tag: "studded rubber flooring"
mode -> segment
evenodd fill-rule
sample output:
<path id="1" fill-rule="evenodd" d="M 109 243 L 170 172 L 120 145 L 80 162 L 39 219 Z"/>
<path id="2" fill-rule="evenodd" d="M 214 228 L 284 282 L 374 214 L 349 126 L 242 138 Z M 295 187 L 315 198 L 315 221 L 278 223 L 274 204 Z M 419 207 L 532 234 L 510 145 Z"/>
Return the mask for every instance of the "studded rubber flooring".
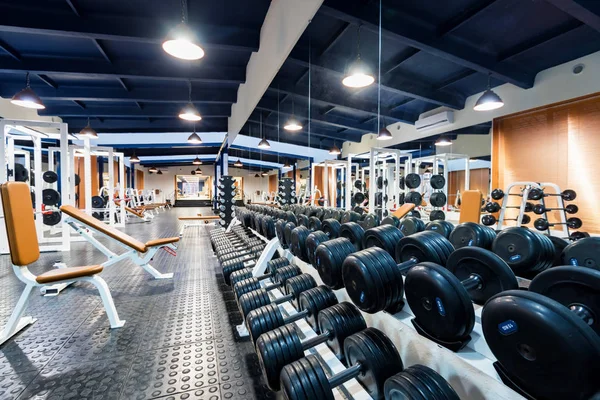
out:
<path id="1" fill-rule="evenodd" d="M 212 255 L 208 234 L 211 226 L 187 228 L 175 258 L 164 251 L 159 251 L 152 263 L 160 272 L 175 272 L 173 280 L 156 280 L 129 261 L 105 268 L 101 275 L 110 287 L 120 318 L 126 320 L 125 327 L 111 330 L 99 296 L 92 285 L 80 283 L 68 287 L 58 297 L 43 297 L 36 291 L 31 297 L 27 313 L 38 320 L 0 347 L 0 399 L 195 399 L 273 399 L 276 395 L 268 390 L 260 374 L 257 358 L 248 340 L 237 337 L 234 326 L 242 322 L 229 288 L 224 283 L 217 259 Z M 209 215 L 209 209 L 176 208 L 162 213 L 150 223 L 129 223 L 124 231 L 141 240 L 178 235 L 180 224 L 177 217 L 202 212 Z M 72 266 L 102 263 L 103 257 L 92 245 L 82 242 L 72 244 L 72 251 L 67 253 L 43 253 L 39 261 L 30 268 L 35 273 L 46 270 L 56 261 L 63 261 Z M 8 256 L 0 256 L 0 323 L 3 327 L 24 287 L 12 272 Z"/>

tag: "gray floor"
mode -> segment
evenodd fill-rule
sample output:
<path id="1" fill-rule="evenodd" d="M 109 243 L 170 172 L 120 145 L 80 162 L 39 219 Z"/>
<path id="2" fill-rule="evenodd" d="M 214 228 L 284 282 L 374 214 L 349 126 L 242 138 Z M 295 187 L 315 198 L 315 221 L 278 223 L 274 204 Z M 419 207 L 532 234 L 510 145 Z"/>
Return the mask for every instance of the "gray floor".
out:
<path id="1" fill-rule="evenodd" d="M 233 325 L 242 322 L 233 298 L 223 281 L 217 261 L 210 250 L 208 233 L 211 228 L 204 227 L 187 229 L 175 258 L 161 250 L 152 263 L 161 272 L 174 271 L 174 280 L 154 280 L 140 268 L 127 261 L 107 268 L 101 274 L 110 287 L 120 318 L 127 321 L 123 328 L 111 330 L 97 292 L 93 286 L 81 283 L 69 287 L 57 297 L 42 297 L 36 292 L 32 295 L 28 311 L 39 320 L 0 347 L 0 399 L 152 399 L 157 398 L 180 399 L 259 399 L 276 397 L 266 387 L 260 375 L 257 359 L 248 340 L 240 340 L 235 336 Z M 179 223 L 177 216 L 211 212 L 205 209 L 176 208 L 163 213 L 150 223 L 131 223 L 123 230 L 142 240 L 178 235 Z M 101 263 L 104 257 L 87 243 L 75 243 L 70 253 L 45 253 L 31 269 L 34 273 L 46 270 L 55 261 L 62 260 L 71 266 Z M 14 276 L 7 256 L 0 256 L 0 322 L 3 327 L 24 286 Z"/>

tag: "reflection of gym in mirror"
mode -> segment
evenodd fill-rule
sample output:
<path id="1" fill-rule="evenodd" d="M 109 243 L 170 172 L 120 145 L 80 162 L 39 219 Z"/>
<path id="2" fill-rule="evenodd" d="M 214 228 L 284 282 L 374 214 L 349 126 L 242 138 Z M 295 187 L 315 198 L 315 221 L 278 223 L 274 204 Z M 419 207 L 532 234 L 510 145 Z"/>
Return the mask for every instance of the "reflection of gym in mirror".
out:
<path id="1" fill-rule="evenodd" d="M 211 200 L 211 185 L 210 183 L 211 179 L 209 176 L 187 175 L 175 175 L 176 194 L 176 198 L 178 201 L 193 200 Z"/>

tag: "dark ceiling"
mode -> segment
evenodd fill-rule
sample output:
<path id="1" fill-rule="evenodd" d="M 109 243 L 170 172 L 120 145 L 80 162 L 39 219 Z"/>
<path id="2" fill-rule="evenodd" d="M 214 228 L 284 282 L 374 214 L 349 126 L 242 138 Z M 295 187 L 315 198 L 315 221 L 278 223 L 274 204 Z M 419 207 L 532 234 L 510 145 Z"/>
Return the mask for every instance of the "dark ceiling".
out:
<path id="1" fill-rule="evenodd" d="M 336 141 L 359 141 L 362 134 L 376 131 L 379 104 L 384 124 L 400 121 L 413 123 L 420 114 L 440 106 L 462 110 L 466 98 L 485 89 L 489 73 L 493 87 L 508 82 L 525 90 L 533 86 L 537 72 L 600 50 L 600 2 L 584 0 L 383 0 L 381 58 L 381 101 L 378 105 L 378 86 L 349 90 L 340 83 L 346 66 L 356 55 L 357 28 L 361 25 L 361 54 L 375 69 L 379 54 L 379 0 L 326 0 L 252 114 L 242 133 L 258 137 L 261 117 L 266 138 L 308 146 L 310 128 L 310 146 L 328 148 Z M 24 86 L 25 72 L 32 72 L 32 86 L 48 107 L 40 114 L 61 116 L 76 133 L 92 118 L 92 124 L 100 133 L 123 132 L 137 133 L 191 131 L 191 124 L 177 119 L 177 111 L 187 103 L 189 81 L 193 86 L 192 98 L 204 118 L 196 127 L 199 132 L 226 132 L 232 103 L 236 102 L 238 85 L 245 80 L 246 65 L 252 52 L 258 49 L 262 24 L 271 1 L 267 0 L 189 0 L 189 24 L 195 29 L 208 55 L 199 62 L 185 62 L 166 55 L 159 44 L 181 17 L 179 0 L 0 0 L 0 96 L 9 98 Z M 305 131 L 291 134 L 279 128 L 293 111 L 302 121 Z M 154 148 L 154 155 L 164 151 Z"/>

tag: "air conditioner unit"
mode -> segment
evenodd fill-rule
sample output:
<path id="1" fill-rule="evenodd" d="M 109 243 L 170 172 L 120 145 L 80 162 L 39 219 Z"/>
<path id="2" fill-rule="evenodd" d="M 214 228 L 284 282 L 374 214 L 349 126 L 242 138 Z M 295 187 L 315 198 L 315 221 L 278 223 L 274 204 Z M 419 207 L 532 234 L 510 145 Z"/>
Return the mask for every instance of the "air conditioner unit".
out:
<path id="1" fill-rule="evenodd" d="M 436 114 L 420 119 L 415 122 L 415 126 L 417 131 L 424 131 L 445 126 L 454 123 L 454 115 L 453 111 L 445 111 L 440 113 Z"/>

